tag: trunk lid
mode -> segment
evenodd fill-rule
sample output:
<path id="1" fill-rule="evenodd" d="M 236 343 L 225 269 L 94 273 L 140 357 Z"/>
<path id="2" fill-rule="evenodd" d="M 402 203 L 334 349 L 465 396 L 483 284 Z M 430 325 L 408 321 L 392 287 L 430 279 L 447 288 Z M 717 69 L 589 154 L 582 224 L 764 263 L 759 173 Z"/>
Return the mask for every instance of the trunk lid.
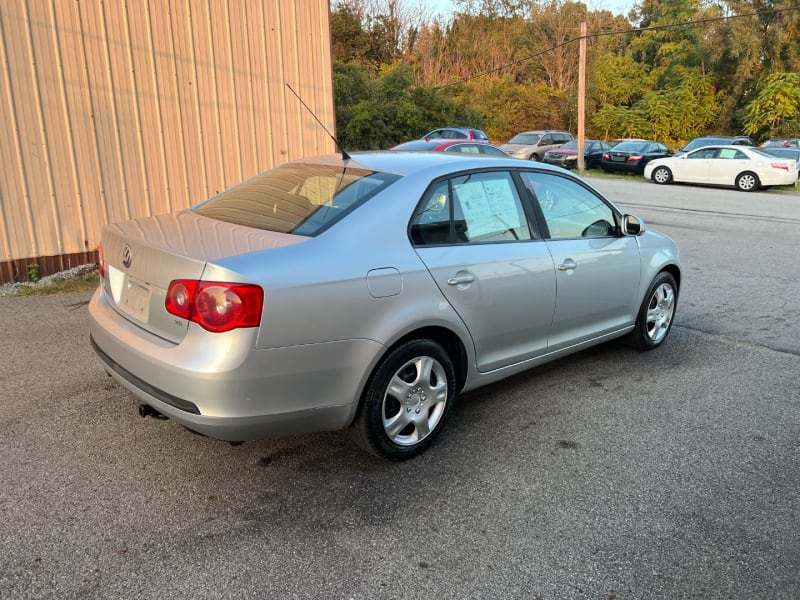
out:
<path id="1" fill-rule="evenodd" d="M 202 279 L 207 264 L 228 257 L 294 244 L 309 239 L 305 237 L 257 229 L 200 216 L 190 210 L 174 214 L 163 215 L 106 225 L 102 233 L 102 245 L 105 264 L 105 277 L 102 284 L 112 306 L 129 321 L 153 334 L 175 343 L 181 342 L 188 329 L 189 322 L 167 312 L 165 308 L 166 293 L 170 282 L 176 279 Z"/>

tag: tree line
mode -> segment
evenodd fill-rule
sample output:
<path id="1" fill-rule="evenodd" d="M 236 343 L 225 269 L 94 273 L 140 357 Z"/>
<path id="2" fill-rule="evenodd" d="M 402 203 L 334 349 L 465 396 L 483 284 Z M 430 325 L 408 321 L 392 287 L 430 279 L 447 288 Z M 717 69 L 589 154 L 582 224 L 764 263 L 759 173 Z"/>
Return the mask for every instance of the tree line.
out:
<path id="1" fill-rule="evenodd" d="M 502 143 L 520 131 L 541 128 L 576 130 L 580 24 L 588 24 L 587 57 L 586 136 L 603 139 L 634 137 L 655 139 L 675 148 L 703 134 L 747 134 L 757 139 L 800 135 L 800 7 L 798 0 L 642 0 L 625 16 L 587 8 L 586 4 L 569 0 L 455 0 L 456 12 L 449 18 L 429 15 L 423 5 L 407 0 L 335 0 L 331 10 L 331 26 L 337 135 L 348 149 L 376 149 L 421 136 L 428 130 L 449 124 L 483 128 L 492 140 Z"/>

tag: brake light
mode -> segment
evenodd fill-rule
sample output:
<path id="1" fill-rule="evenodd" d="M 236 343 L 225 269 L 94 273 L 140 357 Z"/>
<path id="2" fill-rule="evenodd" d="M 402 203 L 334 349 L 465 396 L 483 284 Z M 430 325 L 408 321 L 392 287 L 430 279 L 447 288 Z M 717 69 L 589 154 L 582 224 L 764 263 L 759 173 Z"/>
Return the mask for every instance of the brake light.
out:
<path id="1" fill-rule="evenodd" d="M 642 159 L 643 157 L 640 155 L 633 155 L 628 157 L 627 161 L 638 161 Z"/>
<path id="2" fill-rule="evenodd" d="M 771 167 L 778 169 L 784 170 L 788 172 L 790 167 L 786 164 L 778 163 L 771 163 Z"/>
<path id="3" fill-rule="evenodd" d="M 223 332 L 246 327 L 255 327 L 260 324 L 263 301 L 263 291 L 258 285 L 190 280 L 173 280 L 168 287 L 165 303 L 165 308 L 169 313 L 196 323 L 210 332 Z"/>
<path id="4" fill-rule="evenodd" d="M 100 278 L 104 278 L 105 274 L 105 263 L 103 250 L 102 245 L 98 245 L 98 271 Z"/>
<path id="5" fill-rule="evenodd" d="M 609 160 L 610 160 L 610 157 L 608 153 L 604 153 L 602 156 L 602 159 Z"/>

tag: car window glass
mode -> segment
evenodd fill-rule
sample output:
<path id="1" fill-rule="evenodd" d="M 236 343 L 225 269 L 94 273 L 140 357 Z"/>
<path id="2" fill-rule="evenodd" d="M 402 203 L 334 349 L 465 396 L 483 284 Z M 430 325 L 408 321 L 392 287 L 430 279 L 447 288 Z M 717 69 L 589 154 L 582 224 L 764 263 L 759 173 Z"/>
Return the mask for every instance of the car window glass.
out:
<path id="1" fill-rule="evenodd" d="M 210 218 L 265 230 L 309 236 L 317 235 L 340 220 L 344 216 L 401 177 L 396 175 L 370 171 L 366 169 L 295 163 L 288 163 L 256 176 L 207 200 L 191 209 L 196 213 Z"/>
<path id="2" fill-rule="evenodd" d="M 729 148 L 724 148 L 719 150 L 719 158 L 724 159 L 737 159 L 748 158 L 745 154 L 735 149 Z"/>
<path id="3" fill-rule="evenodd" d="M 487 144 L 481 144 L 479 148 L 480 153 L 498 156 L 507 156 L 507 154 L 501 150 L 491 145 Z"/>
<path id="4" fill-rule="evenodd" d="M 539 134 L 519 134 L 512 139 L 507 143 L 513 144 L 534 145 L 538 142 L 539 138 Z"/>
<path id="5" fill-rule="evenodd" d="M 696 151 L 688 155 L 688 159 L 704 159 L 713 158 L 717 150 L 716 148 L 705 148 Z"/>
<path id="6" fill-rule="evenodd" d="M 428 245 L 473 242 L 489 242 L 527 240 L 532 239 L 518 192 L 509 172 L 491 172 L 470 174 L 452 179 L 449 187 L 447 182 L 439 183 L 425 196 L 412 222 L 411 229 L 412 241 L 417 245 Z"/>
<path id="7" fill-rule="evenodd" d="M 552 142 L 552 136 L 549 134 L 547 134 L 542 137 L 540 145 L 544 146 L 545 145 L 550 145 L 554 142 Z"/>
<path id="8" fill-rule="evenodd" d="M 426 136 L 426 138 L 431 139 L 438 139 L 442 137 L 443 136 L 443 132 L 441 130 L 437 130 L 430 133 Z"/>
<path id="9" fill-rule="evenodd" d="M 444 151 L 452 152 L 465 153 L 476 154 L 480 153 L 478 148 L 476 144 L 459 144 L 449 147 Z"/>
<path id="10" fill-rule="evenodd" d="M 585 237 L 605 237 L 616 234 L 615 220 L 613 211 L 601 198 L 575 181 L 563 177 L 537 172 L 525 172 L 523 177 L 534 195 L 543 213 L 551 239 L 567 239 Z"/>

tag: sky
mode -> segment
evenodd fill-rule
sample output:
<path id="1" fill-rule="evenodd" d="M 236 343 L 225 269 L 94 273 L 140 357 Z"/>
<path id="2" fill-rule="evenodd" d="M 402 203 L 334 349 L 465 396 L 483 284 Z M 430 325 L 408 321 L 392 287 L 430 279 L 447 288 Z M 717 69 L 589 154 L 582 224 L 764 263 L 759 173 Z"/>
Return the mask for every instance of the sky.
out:
<path id="1" fill-rule="evenodd" d="M 617 14 L 626 15 L 636 2 L 636 0 L 584 0 L 584 2 L 589 9 L 601 10 L 605 9 Z M 453 13 L 454 3 L 452 0 L 423 0 L 423 4 L 428 5 L 432 11 L 446 15 Z"/>

